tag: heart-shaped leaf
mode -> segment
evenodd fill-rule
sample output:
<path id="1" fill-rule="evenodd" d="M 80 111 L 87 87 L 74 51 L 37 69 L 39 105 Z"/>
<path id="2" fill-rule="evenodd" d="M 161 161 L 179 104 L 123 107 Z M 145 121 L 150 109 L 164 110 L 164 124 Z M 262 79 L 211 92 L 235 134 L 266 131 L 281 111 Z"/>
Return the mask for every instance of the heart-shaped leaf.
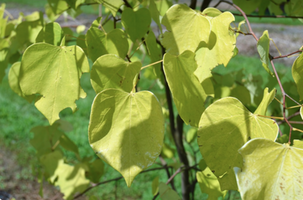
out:
<path id="1" fill-rule="evenodd" d="M 297 89 L 300 96 L 300 100 L 302 100 L 303 98 L 303 54 L 301 54 L 294 62 L 292 68 L 292 75 L 295 82 L 297 86 Z"/>
<path id="2" fill-rule="evenodd" d="M 80 86 L 79 80 L 83 73 L 89 71 L 89 65 L 86 57 L 82 49 L 76 46 L 71 46 L 67 47 L 61 46 L 55 46 L 45 43 L 38 43 L 29 47 L 24 53 L 21 64 L 20 73 L 20 88 L 25 95 L 39 94 L 43 96 L 36 101 L 35 105 L 38 109 L 48 120 L 51 126 L 59 117 L 59 112 L 69 106 L 74 112 L 76 108 L 75 101 L 80 98 L 84 98 L 86 94 Z"/>
<path id="3" fill-rule="evenodd" d="M 96 60 L 92 67 L 91 76 L 91 83 L 96 93 L 98 93 L 105 89 L 110 88 L 114 88 L 121 89 L 127 92 L 131 92 L 131 91 L 136 83 L 137 76 L 139 73 L 142 66 L 141 62 L 137 61 L 138 62 L 127 62 L 120 58 L 115 55 L 108 54 L 103 56 L 102 56 Z"/>
<path id="4" fill-rule="evenodd" d="M 146 91 L 135 93 L 127 93 L 123 91 L 115 89 L 107 89 L 98 94 L 94 100 L 90 117 L 89 132 L 89 143 L 98 156 L 122 174 L 129 188 L 136 175 L 153 164 L 161 151 L 164 135 L 164 119 L 161 106 L 155 96 L 151 93 Z"/>
<path id="5" fill-rule="evenodd" d="M 131 9 L 126 7 L 123 11 L 121 21 L 122 19 L 122 23 L 126 31 L 129 35 L 132 41 L 135 42 L 137 38 L 138 39 L 141 39 L 146 34 L 149 29 L 151 22 L 151 16 L 149 10 L 145 8 L 142 8 L 136 11 L 134 11 Z"/>

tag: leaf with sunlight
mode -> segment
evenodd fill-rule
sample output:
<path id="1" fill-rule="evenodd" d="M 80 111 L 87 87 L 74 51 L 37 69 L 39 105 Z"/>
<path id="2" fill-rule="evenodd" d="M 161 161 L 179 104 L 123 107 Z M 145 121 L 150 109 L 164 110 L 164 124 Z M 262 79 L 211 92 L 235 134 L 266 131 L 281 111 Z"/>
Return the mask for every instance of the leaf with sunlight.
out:
<path id="1" fill-rule="evenodd" d="M 250 200 L 261 199 L 302 199 L 303 193 L 303 149 L 289 146 L 288 144 L 281 144 L 273 142 L 272 140 L 260 138 L 256 138 L 245 144 L 239 151 L 243 158 L 243 165 L 242 169 L 235 169 L 239 189 L 242 199 Z"/>
<path id="2" fill-rule="evenodd" d="M 115 89 L 107 89 L 98 94 L 94 100 L 91 114 L 89 128 L 89 143 L 98 156 L 122 174 L 129 188 L 133 180 L 140 172 L 153 164 L 161 152 L 164 135 L 164 119 L 161 106 L 155 96 L 150 92 L 146 91 L 135 93 L 129 93 Z"/>
<path id="3" fill-rule="evenodd" d="M 200 120 L 198 134 L 198 142 L 202 155 L 211 171 L 217 176 L 222 190 L 237 190 L 237 185 L 233 168 L 236 167 L 242 167 L 243 162 L 241 156 L 238 151 L 246 142 L 252 138 L 267 138 L 273 141 L 276 139 L 278 132 L 278 125 L 271 119 L 260 117 L 248 111 L 244 105 L 238 100 L 232 97 L 227 97 L 219 100 L 210 105 L 204 112 Z"/>
<path id="4" fill-rule="evenodd" d="M 20 87 L 24 95 L 40 94 L 42 96 L 36 101 L 35 105 L 40 112 L 46 117 L 51 125 L 57 120 L 59 119 L 59 112 L 68 107 L 75 111 L 76 107 L 75 101 L 86 96 L 86 95 L 80 85 L 80 80 L 82 73 L 89 72 L 89 66 L 88 61 L 82 49 L 77 46 L 71 46 L 67 47 L 63 46 L 55 46 L 44 43 L 38 43 L 32 45 L 25 51 L 21 61 L 20 76 Z"/>

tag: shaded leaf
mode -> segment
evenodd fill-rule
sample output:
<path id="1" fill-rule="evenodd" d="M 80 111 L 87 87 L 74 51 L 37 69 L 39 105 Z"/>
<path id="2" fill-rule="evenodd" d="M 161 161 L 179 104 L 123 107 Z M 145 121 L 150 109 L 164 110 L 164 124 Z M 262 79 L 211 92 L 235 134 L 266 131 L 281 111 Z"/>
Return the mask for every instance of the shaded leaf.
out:
<path id="1" fill-rule="evenodd" d="M 294 62 L 292 68 L 292 75 L 295 82 L 297 86 L 297 89 L 300 96 L 300 100 L 302 100 L 303 98 L 303 54 L 301 54 Z"/>
<path id="2" fill-rule="evenodd" d="M 157 194 L 159 190 L 159 178 L 157 175 L 157 177 L 153 179 L 152 184 L 152 192 L 153 196 L 157 195 Z"/>
<path id="3" fill-rule="evenodd" d="M 172 189 L 164 183 L 160 183 L 159 186 L 159 195 L 162 200 L 181 200 L 181 199 L 177 193 L 177 192 Z"/>
<path id="4" fill-rule="evenodd" d="M 222 190 L 236 190 L 237 186 L 235 176 L 233 170 L 234 167 L 242 167 L 242 158 L 238 151 L 249 139 L 261 137 L 270 139 L 274 141 L 276 139 L 278 132 L 278 126 L 273 120 L 261 117 L 251 113 L 243 106 L 243 104 L 236 99 L 231 97 L 227 97 L 219 100 L 210 105 L 204 112 L 200 120 L 198 134 L 198 142 L 202 155 L 211 171 L 217 176 Z"/>
<path id="5" fill-rule="evenodd" d="M 204 103 L 206 96 L 205 92 L 202 87 L 198 80 L 194 74 L 197 67 L 197 65 L 194 58 L 195 54 L 189 51 L 184 51 L 181 55 L 177 56 L 172 55 L 169 53 L 164 54 L 164 70 L 167 81 L 170 89 L 172 93 L 173 99 L 179 113 L 184 122 L 193 126 L 198 127 L 199 120 L 204 109 Z"/>
<path id="6" fill-rule="evenodd" d="M 60 46 L 60 44 L 64 36 L 64 33 L 59 24 L 55 22 L 51 23 L 50 23 L 46 25 L 45 25 L 39 33 L 36 39 L 36 43 L 41 42 L 43 42 L 57 46 Z"/>
<path id="7" fill-rule="evenodd" d="M 266 29 L 263 33 L 263 34 L 258 41 L 257 45 L 257 49 L 261 59 L 262 63 L 262 65 L 266 71 L 272 75 L 272 72 L 270 70 L 268 66 L 270 65 L 269 50 L 270 39 L 267 31 Z"/>
<path id="8" fill-rule="evenodd" d="M 161 107 L 158 101 L 152 93 L 146 91 L 135 93 L 127 93 L 123 91 L 115 89 L 107 89 L 98 94 L 94 100 L 90 117 L 89 132 L 89 143 L 98 156 L 122 174 L 129 188 L 132 182 L 137 174 L 153 164 L 161 151 L 164 135 L 164 120 Z"/>
<path id="9" fill-rule="evenodd" d="M 271 92 L 268 92 L 268 88 L 265 88 L 262 101 L 261 102 L 256 110 L 255 110 L 254 114 L 259 115 L 257 114 L 262 115 L 264 115 L 265 117 L 267 109 L 268 106 L 272 101 L 275 97 L 276 91 L 275 87 Z"/>

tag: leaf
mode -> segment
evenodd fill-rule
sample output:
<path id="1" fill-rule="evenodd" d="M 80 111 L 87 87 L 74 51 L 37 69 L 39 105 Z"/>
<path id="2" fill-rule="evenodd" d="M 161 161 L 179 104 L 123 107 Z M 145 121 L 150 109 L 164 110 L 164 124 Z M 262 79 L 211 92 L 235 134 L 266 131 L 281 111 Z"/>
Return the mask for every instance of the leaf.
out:
<path id="1" fill-rule="evenodd" d="M 39 33 L 36 39 L 36 43 L 43 42 L 57 46 L 60 46 L 60 44 L 64 36 L 64 33 L 59 24 L 55 22 L 53 22 L 46 25 L 45 25 Z"/>
<path id="2" fill-rule="evenodd" d="M 177 193 L 177 192 L 172 189 L 164 183 L 161 182 L 159 185 L 159 195 L 162 200 L 181 200 L 181 199 Z"/>
<path id="3" fill-rule="evenodd" d="M 292 147 L 287 144 L 279 144 L 267 139 L 256 138 L 245 144 L 239 151 L 243 158 L 243 169 L 236 171 L 237 182 L 239 186 L 239 189 L 242 199 L 301 199 L 303 195 L 303 182 L 302 178 L 303 168 L 303 149 Z"/>
<path id="4" fill-rule="evenodd" d="M 269 0 L 237 0 L 233 0 L 233 3 L 240 7 L 246 14 L 249 14 L 256 10 L 261 3 L 263 1 L 269 2 Z"/>
<path id="5" fill-rule="evenodd" d="M 241 102 L 236 99 L 231 97 L 227 97 L 219 100 L 210 105 L 204 112 L 200 120 L 198 134 L 198 142 L 201 153 L 211 171 L 217 176 L 222 190 L 236 190 L 237 186 L 235 176 L 233 170 L 234 167 L 242 167 L 242 158 L 238 151 L 249 139 L 261 137 L 270 139 L 274 141 L 276 139 L 278 132 L 278 126 L 273 120 L 257 116 L 258 115 L 253 114 L 246 109 Z"/>
<path id="6" fill-rule="evenodd" d="M 195 58 L 198 64 L 198 67 L 195 73 L 201 83 L 207 78 L 211 77 L 211 70 L 222 63 L 226 67 L 230 60 L 233 56 L 236 42 L 236 35 L 229 30 L 230 24 L 232 22 L 235 20 L 234 16 L 229 12 L 224 12 L 218 16 L 210 19 L 211 27 L 211 31 L 209 37 L 209 43 L 201 43 L 197 50 Z"/>
<path id="7" fill-rule="evenodd" d="M 129 188 L 136 175 L 153 164 L 160 153 L 163 144 L 164 132 L 164 119 L 161 107 L 158 101 L 152 93 L 146 91 L 135 93 L 127 93 L 123 91 L 115 89 L 107 89 L 98 94 L 95 98 L 92 107 L 89 128 L 89 143 L 98 156 L 122 174 Z"/>
<path id="8" fill-rule="evenodd" d="M 257 45 L 257 49 L 261 59 L 262 63 L 263 66 L 266 71 L 272 75 L 272 73 L 269 68 L 268 66 L 270 65 L 269 52 L 269 48 L 270 40 L 267 29 L 263 33 L 263 34 L 258 41 Z"/>
<path id="9" fill-rule="evenodd" d="M 117 12 L 118 12 L 119 8 L 125 3 L 121 0 L 94 0 L 96 1 L 103 4 L 106 8 L 108 8 L 114 17 L 115 17 Z"/>
<path id="10" fill-rule="evenodd" d="M 36 101 L 35 105 L 40 112 L 46 117 L 51 125 L 57 120 L 59 119 L 59 112 L 69 106 L 74 112 L 76 108 L 75 100 L 85 97 L 85 93 L 80 86 L 79 80 L 82 74 L 89 71 L 89 65 L 86 57 L 82 49 L 76 46 L 60 47 L 44 43 L 38 43 L 31 46 L 24 52 L 21 63 L 20 74 L 20 88 L 25 95 L 39 94 L 43 95 Z"/>
<path id="11" fill-rule="evenodd" d="M 154 0 L 150 0 L 150 4 L 149 7 L 150 13 L 152 18 L 158 26 L 160 30 L 161 34 L 162 32 L 162 27 L 160 21 L 160 12 L 158 10 Z M 152 30 L 151 32 L 153 32 Z"/>
<path id="12" fill-rule="evenodd" d="M 303 141 L 299 140 L 293 140 L 293 147 L 295 147 L 303 149 Z"/>
<path id="13" fill-rule="evenodd" d="M 294 61 L 292 68 L 292 75 L 297 87 L 297 90 L 300 96 L 300 100 L 302 100 L 303 98 L 303 54 L 299 54 L 301 55 Z"/>
<path id="14" fill-rule="evenodd" d="M 184 122 L 193 126 L 198 127 L 199 120 L 204 109 L 204 102 L 206 98 L 206 94 L 198 80 L 195 76 L 194 73 L 197 67 L 194 57 L 194 53 L 189 51 L 184 51 L 181 55 L 177 56 L 172 55 L 169 53 L 164 54 L 164 70 L 167 81 L 170 89 L 172 93 L 173 99 L 179 113 Z"/>
<path id="15" fill-rule="evenodd" d="M 138 62 L 128 62 L 114 55 L 108 54 L 98 58 L 92 67 L 91 76 L 91 83 L 96 93 L 98 93 L 108 88 L 112 88 L 121 89 L 127 92 L 131 92 L 136 82 L 137 75 L 139 74 L 141 67 L 141 62 L 137 61 Z"/>
<path id="16" fill-rule="evenodd" d="M 79 154 L 78 146 L 65 134 L 63 133 L 60 139 L 60 145 L 65 149 L 74 153 L 79 157 L 80 157 Z"/>
<path id="17" fill-rule="evenodd" d="M 54 124 L 53 126 L 37 126 L 31 129 L 31 133 L 32 131 L 34 134 L 34 138 L 30 140 L 31 145 L 37 150 L 37 156 L 39 157 L 46 154 L 50 153 L 58 146 L 60 138 L 64 133 L 62 131 L 58 130 L 58 124 Z"/>
<path id="18" fill-rule="evenodd" d="M 9 81 L 9 84 L 11 88 L 15 93 L 24 98 L 29 102 L 31 102 L 35 99 L 35 95 L 32 95 L 28 96 L 24 95 L 20 88 L 19 81 L 19 76 L 20 72 L 21 62 L 15 62 L 11 67 L 9 71 L 8 77 Z"/>
<path id="19" fill-rule="evenodd" d="M 162 41 L 161 41 L 167 52 L 174 55 L 178 55 L 183 53 L 184 51 L 189 50 L 195 52 L 200 43 L 203 42 L 208 43 L 211 25 L 208 19 L 196 11 L 191 9 L 187 6 L 182 4 L 172 6 L 168 11 L 167 11 L 162 20 L 162 24 L 167 28 L 167 32 L 164 33 Z"/>
<path id="20" fill-rule="evenodd" d="M 124 27 L 126 31 L 129 35 L 131 40 L 134 42 L 138 39 L 141 39 L 146 34 L 149 29 L 151 22 L 151 16 L 149 10 L 145 8 L 140 8 L 139 10 L 135 11 L 125 6 L 122 16 L 121 20 Z"/>
<path id="21" fill-rule="evenodd" d="M 104 173 L 104 165 L 102 161 L 98 158 L 93 161 L 93 162 L 88 164 L 89 168 L 88 178 L 93 182 L 96 183 L 98 183 L 100 179 Z"/>
<path id="22" fill-rule="evenodd" d="M 114 54 L 119 56 L 124 59 L 129 49 L 129 45 L 127 40 L 126 35 L 123 30 L 119 29 L 115 29 L 111 31 L 108 33 L 106 33 L 98 28 L 93 26 L 87 31 L 86 37 L 86 41 L 88 48 L 88 54 L 90 58 L 91 58 L 93 62 L 99 57 L 105 54 Z"/>
<path id="23" fill-rule="evenodd" d="M 196 175 L 197 180 L 201 189 L 202 193 L 207 193 L 208 195 L 208 200 L 216 200 L 220 197 L 222 196 L 224 197 L 227 191 L 221 191 L 219 182 L 217 178 L 211 171 L 208 167 L 207 168 L 202 171 L 204 172 L 197 172 Z"/>
<path id="24" fill-rule="evenodd" d="M 153 196 L 157 195 L 157 194 L 159 190 L 159 176 L 157 176 L 157 177 L 153 179 L 152 184 L 152 192 Z"/>
<path id="25" fill-rule="evenodd" d="M 210 17 L 216 17 L 220 15 L 221 14 L 223 13 L 219 10 L 215 8 L 209 7 L 205 9 L 202 11 L 202 15 L 203 14 Z"/>
<path id="26" fill-rule="evenodd" d="M 68 8 L 69 10 L 69 6 L 65 0 L 47 0 L 49 4 L 49 5 L 55 14 L 60 14 L 67 10 Z"/>
<path id="27" fill-rule="evenodd" d="M 196 140 L 197 133 L 197 129 L 196 128 L 192 128 L 188 130 L 186 134 L 186 140 L 189 144 L 190 143 L 194 141 L 195 138 Z"/>
<path id="28" fill-rule="evenodd" d="M 255 112 L 253 113 L 256 115 L 264 115 L 265 117 L 267 109 L 268 106 L 272 101 L 275 97 L 276 91 L 275 87 L 269 94 L 268 92 L 268 88 L 265 88 L 262 101 L 259 105 Z"/>

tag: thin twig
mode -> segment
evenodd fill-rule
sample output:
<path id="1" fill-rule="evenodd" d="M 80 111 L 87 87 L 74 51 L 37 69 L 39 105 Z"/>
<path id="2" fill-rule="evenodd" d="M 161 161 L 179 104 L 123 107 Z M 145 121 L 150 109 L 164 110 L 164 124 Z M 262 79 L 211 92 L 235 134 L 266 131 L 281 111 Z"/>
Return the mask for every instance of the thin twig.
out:
<path id="1" fill-rule="evenodd" d="M 271 59 L 276 59 L 288 57 L 295 54 L 302 52 L 302 50 L 298 50 L 296 51 L 286 55 L 282 55 L 274 57 Z"/>
<path id="2" fill-rule="evenodd" d="M 150 66 L 152 66 L 162 62 L 164 60 L 160 60 L 158 61 L 157 61 L 148 65 L 145 66 L 140 69 L 142 70 Z"/>

